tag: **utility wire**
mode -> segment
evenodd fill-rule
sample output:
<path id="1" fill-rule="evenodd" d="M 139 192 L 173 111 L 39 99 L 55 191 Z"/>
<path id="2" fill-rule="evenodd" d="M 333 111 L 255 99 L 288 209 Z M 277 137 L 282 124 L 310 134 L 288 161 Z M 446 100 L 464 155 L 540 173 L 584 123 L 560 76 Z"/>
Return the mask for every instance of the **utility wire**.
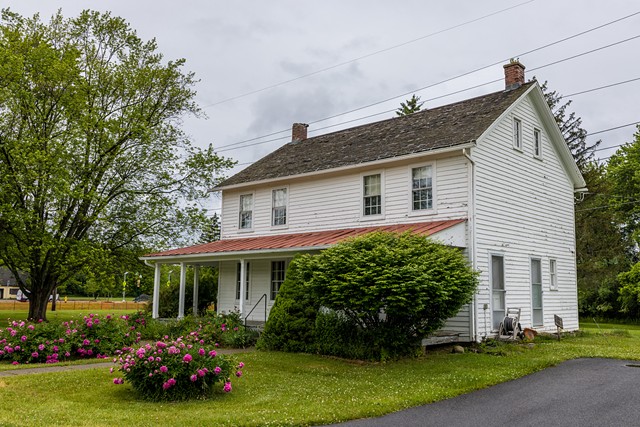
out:
<path id="1" fill-rule="evenodd" d="M 414 93 L 472 74 L 503 63 L 511 58 L 507 58 L 493 63 L 440 81 L 420 88 L 360 107 L 327 117 L 309 122 L 309 124 L 314 124 L 368 108 Z M 561 39 L 527 51 L 515 56 L 516 57 L 521 57 L 555 45 L 597 30 L 640 14 L 639 11 L 614 20 Z M 623 43 L 627 42 L 640 37 L 639 35 L 623 40 L 566 58 L 534 68 L 530 69 L 530 71 L 538 70 L 549 66 L 585 55 Z M 271 136 L 290 131 L 290 129 L 284 129 L 279 131 L 269 134 L 220 146 L 217 151 L 228 151 L 223 149 L 230 147 L 239 145 L 260 139 L 264 137 Z M 473 88 L 483 86 L 489 84 L 502 80 L 501 79 L 475 86 Z M 433 100 L 449 96 L 449 94 L 434 98 Z M 459 93 L 472 88 L 468 88 L 454 93 Z M 289 135 L 277 139 L 286 139 Z M 245 146 L 247 147 L 259 144 L 250 144 Z M 263 142 L 272 142 L 273 140 Z"/>
<path id="2" fill-rule="evenodd" d="M 539 66 L 530 69 L 530 71 L 538 70 L 596 52 L 612 47 L 640 38 L 640 34 L 632 37 L 628 38 L 593 49 L 574 55 Z M 279 138 L 270 140 L 255 142 L 251 144 L 235 146 L 244 143 L 244 141 L 223 146 L 216 152 L 224 152 L 249 147 L 287 138 L 289 136 L 284 136 Z M 367 108 L 395 99 L 395 97 L 380 101 L 342 113 L 325 118 L 309 122 L 309 124 L 312 124 L 324 121 Z M 492 81 L 484 83 L 460 90 L 431 99 L 424 100 L 426 102 L 470 90 L 482 86 L 494 83 L 503 79 L 497 79 Z M 421 88 L 416 91 L 412 91 L 399 96 L 403 96 L 429 88 L 438 84 L 452 80 L 458 77 L 453 77 L 437 83 Z M 460 76 L 472 73 L 468 72 L 461 75 Z M 640 79 L 631 79 L 630 81 L 635 81 Z M 597 88 L 592 89 L 597 91 Z"/>
<path id="3" fill-rule="evenodd" d="M 205 108 L 218 105 L 234 100 L 265 91 L 331 70 L 386 52 L 441 34 L 485 19 L 536 1 L 537 0 L 529 0 L 522 3 L 467 21 L 426 35 L 385 48 L 321 69 L 261 88 L 228 98 L 206 105 L 201 108 Z"/>

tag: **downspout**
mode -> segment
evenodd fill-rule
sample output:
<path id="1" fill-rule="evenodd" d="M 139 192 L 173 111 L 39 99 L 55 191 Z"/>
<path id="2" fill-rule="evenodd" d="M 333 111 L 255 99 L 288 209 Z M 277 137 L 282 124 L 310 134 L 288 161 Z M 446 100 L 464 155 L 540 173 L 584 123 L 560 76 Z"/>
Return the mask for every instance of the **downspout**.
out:
<path id="1" fill-rule="evenodd" d="M 471 264 L 474 271 L 477 271 L 476 252 L 475 217 L 475 161 L 470 157 L 471 151 L 464 148 L 461 153 L 469 160 L 468 167 L 468 232 L 469 240 L 469 255 L 471 259 Z M 471 305 L 470 322 L 470 334 L 471 338 L 474 342 L 478 342 L 477 337 L 477 325 L 476 321 L 477 311 L 477 291 L 474 293 Z"/>

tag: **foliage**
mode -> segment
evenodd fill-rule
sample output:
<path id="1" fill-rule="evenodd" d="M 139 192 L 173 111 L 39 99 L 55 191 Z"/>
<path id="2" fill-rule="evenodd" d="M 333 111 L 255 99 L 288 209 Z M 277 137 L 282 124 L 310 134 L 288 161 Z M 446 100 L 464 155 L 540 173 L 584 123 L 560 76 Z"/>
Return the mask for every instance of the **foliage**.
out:
<path id="1" fill-rule="evenodd" d="M 105 13 L 85 11 L 75 18 L 65 19 L 59 12 L 46 24 L 37 16 L 24 18 L 5 9 L 0 24 L 0 172 L 0 259 L 16 276 L 19 271 L 28 273 L 28 280 L 19 283 L 30 299 L 30 318 L 45 318 L 47 298 L 55 287 L 64 283 L 97 258 L 110 257 L 117 248 L 143 248 L 179 244 L 200 229 L 207 216 L 196 202 L 205 196 L 231 162 L 217 156 L 211 146 L 205 149 L 196 148 L 180 128 L 182 118 L 187 115 L 201 116 L 201 112 L 194 102 L 196 79 L 192 73 L 183 72 L 185 60 L 164 61 L 155 41 L 142 41 L 124 20 Z"/>
<path id="2" fill-rule="evenodd" d="M 590 145 L 586 141 L 588 133 L 582 126 L 582 119 L 576 116 L 575 112 L 568 112 L 567 110 L 573 101 L 562 102 L 564 97 L 556 91 L 549 91 L 546 80 L 541 86 L 542 91 L 546 101 L 554 116 L 556 122 L 568 146 L 572 153 L 578 167 L 582 170 L 584 166 L 593 161 L 595 152 L 601 142 L 601 139 Z"/>
<path id="3" fill-rule="evenodd" d="M 142 397 L 149 400 L 158 401 L 166 400 L 173 401 L 207 397 L 213 391 L 213 387 L 218 383 L 224 383 L 223 390 L 229 393 L 232 389 L 231 376 L 241 377 L 243 362 L 238 363 L 231 357 L 218 355 L 212 344 L 193 334 L 188 334 L 185 339 L 179 338 L 172 342 L 158 341 L 153 345 L 147 344 L 136 349 L 132 348 L 123 348 L 118 358 L 113 360 L 119 363 L 118 369 L 122 374 L 124 378 L 114 378 L 113 383 L 122 384 L 125 380 L 131 383 L 134 389 Z"/>
<path id="4" fill-rule="evenodd" d="M 605 167 L 594 162 L 583 166 L 583 175 L 590 191 L 576 205 L 575 213 L 577 274 L 579 293 L 579 309 L 582 316 L 615 318 L 621 316 L 618 292 L 617 275 L 629 269 L 631 256 L 628 249 L 629 245 L 611 207 L 611 179 L 607 176 Z"/>
<path id="5" fill-rule="evenodd" d="M 619 300 L 621 304 L 621 311 L 630 317 L 636 319 L 640 318 L 640 263 L 636 263 L 628 272 L 625 272 L 618 275 L 618 281 L 620 285 L 619 294 Z"/>
<path id="6" fill-rule="evenodd" d="M 400 235 L 392 233 L 372 233 L 337 244 L 315 256 L 303 255 L 293 265 L 293 274 L 286 274 L 292 280 L 275 302 L 280 306 L 274 318 L 270 317 L 265 328 L 264 347 L 302 351 L 326 351 L 332 349 L 330 354 L 348 355 L 352 350 L 336 348 L 341 345 L 349 347 L 354 339 L 370 346 L 369 359 L 383 360 L 413 353 L 425 336 L 441 327 L 446 319 L 455 315 L 463 305 L 469 301 L 476 287 L 477 277 L 460 251 L 431 241 L 427 238 L 407 233 Z M 307 300 L 315 301 L 307 311 L 303 305 L 292 300 L 305 293 Z M 314 314 L 320 306 L 330 310 L 327 315 Z M 329 343 L 321 343 L 331 335 L 337 336 Z M 303 330 L 313 324 L 313 329 L 305 334 Z M 278 334 L 283 334 L 283 341 L 277 341 Z"/>
<path id="7" fill-rule="evenodd" d="M 145 319 L 138 316 L 131 318 L 126 314 L 119 317 L 113 317 L 109 315 L 103 317 L 93 314 L 81 318 L 57 323 L 39 322 L 11 321 L 8 327 L 0 330 L 0 360 L 9 360 L 15 363 L 52 363 L 77 358 L 104 358 L 126 345 L 131 345 L 140 340 L 142 335 L 140 330 L 146 323 Z"/>
<path id="8" fill-rule="evenodd" d="M 623 232 L 635 246 L 640 245 L 640 204 L 638 201 L 640 198 L 640 127 L 639 125 L 634 137 L 634 141 L 619 148 L 615 154 L 611 156 L 607 167 L 607 171 L 611 181 L 611 190 L 613 209 L 617 219 L 622 226 Z"/>
<path id="9" fill-rule="evenodd" d="M 421 110 L 421 109 L 425 102 L 420 102 L 420 97 L 413 94 L 412 97 L 404 102 L 401 102 L 401 106 L 396 110 L 396 116 L 404 116 L 412 114 Z"/>
<path id="10" fill-rule="evenodd" d="M 269 314 L 268 320 L 258 342 L 258 348 L 264 349 L 297 352 L 313 352 L 314 334 L 317 314 L 320 306 L 318 300 L 311 292 L 307 285 L 313 272 L 312 258 L 307 256 L 298 256 L 290 262 L 284 281 L 281 286 L 275 302 Z"/>
<path id="11" fill-rule="evenodd" d="M 199 243 L 207 243 L 215 241 L 220 240 L 221 235 L 220 224 L 220 218 L 217 213 L 214 213 L 212 217 L 207 219 L 203 225 L 203 228 L 200 235 Z"/>
<path id="12" fill-rule="evenodd" d="M 217 268 L 211 267 L 200 267 L 199 283 L 198 290 L 198 310 L 199 314 L 205 314 L 210 306 L 217 302 L 217 294 L 218 272 Z M 178 315 L 179 293 L 180 290 L 179 281 L 174 273 L 172 282 L 167 281 L 164 285 L 161 284 L 160 291 L 158 312 L 160 318 L 176 318 Z M 193 270 L 189 269 L 186 276 L 185 297 L 185 314 L 192 314 L 193 308 Z M 153 301 L 149 301 L 146 308 L 148 314 L 152 313 L 153 307 Z"/>

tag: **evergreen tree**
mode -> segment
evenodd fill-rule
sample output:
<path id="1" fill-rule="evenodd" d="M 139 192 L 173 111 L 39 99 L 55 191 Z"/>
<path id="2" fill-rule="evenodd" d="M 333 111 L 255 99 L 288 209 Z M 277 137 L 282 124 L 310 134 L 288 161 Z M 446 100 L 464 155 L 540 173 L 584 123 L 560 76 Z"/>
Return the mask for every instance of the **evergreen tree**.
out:
<path id="1" fill-rule="evenodd" d="M 556 122 L 561 131 L 568 146 L 571 151 L 576 162 L 581 171 L 585 168 L 588 163 L 594 160 L 594 152 L 600 144 L 601 140 L 589 145 L 586 140 L 588 133 L 582 126 L 582 119 L 576 116 L 575 112 L 566 111 L 573 101 L 570 100 L 563 103 L 563 96 L 556 91 L 549 91 L 546 80 L 541 86 L 541 88 L 548 105 L 553 113 Z"/>
<path id="2" fill-rule="evenodd" d="M 396 116 L 404 116 L 412 114 L 421 110 L 421 108 L 424 104 L 424 102 L 420 102 L 420 97 L 413 94 L 412 97 L 405 102 L 401 102 L 401 106 L 396 111 Z"/>

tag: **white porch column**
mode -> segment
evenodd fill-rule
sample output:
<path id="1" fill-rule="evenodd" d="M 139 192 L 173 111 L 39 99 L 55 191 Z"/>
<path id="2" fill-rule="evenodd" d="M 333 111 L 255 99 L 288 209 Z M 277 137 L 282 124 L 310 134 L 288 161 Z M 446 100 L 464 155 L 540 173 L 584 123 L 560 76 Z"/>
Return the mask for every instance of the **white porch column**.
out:
<path id="1" fill-rule="evenodd" d="M 193 292 L 193 315 L 196 316 L 198 315 L 198 298 L 199 278 L 200 266 L 196 265 L 193 268 L 194 273 Z"/>
<path id="2" fill-rule="evenodd" d="M 185 295 L 186 291 L 186 265 L 183 261 L 180 264 L 180 277 L 179 298 L 178 315 L 178 319 L 184 318 Z"/>
<path id="3" fill-rule="evenodd" d="M 160 292 L 161 270 L 161 264 L 157 261 L 154 266 L 154 284 L 152 305 L 152 318 L 157 319 L 159 316 L 159 296 Z"/>
<path id="4" fill-rule="evenodd" d="M 239 307 L 239 311 L 241 318 L 244 313 L 244 300 L 246 284 L 246 263 L 245 259 L 240 259 L 240 264 L 241 268 L 240 273 L 240 290 Z"/>

